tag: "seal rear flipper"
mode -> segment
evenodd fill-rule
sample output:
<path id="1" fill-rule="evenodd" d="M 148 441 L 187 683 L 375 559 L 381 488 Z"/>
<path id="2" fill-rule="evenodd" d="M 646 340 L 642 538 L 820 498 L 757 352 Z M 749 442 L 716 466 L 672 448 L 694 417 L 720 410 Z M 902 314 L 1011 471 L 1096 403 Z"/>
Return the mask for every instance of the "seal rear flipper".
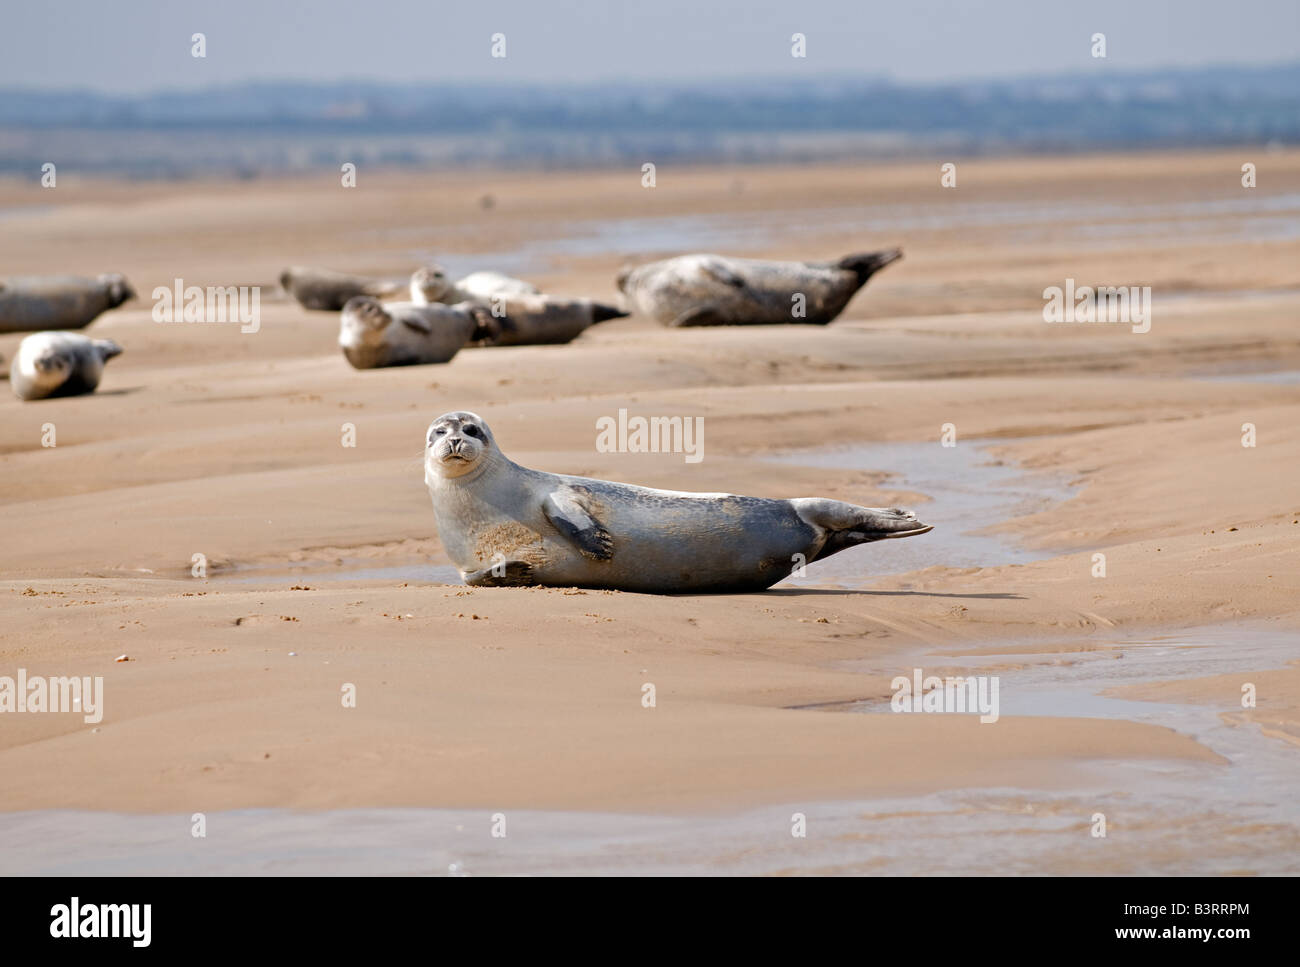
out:
<path id="1" fill-rule="evenodd" d="M 821 549 L 810 561 L 820 560 L 849 547 L 881 540 L 916 536 L 929 532 L 934 527 L 921 523 L 913 512 L 897 508 L 869 508 L 829 499 L 803 498 L 790 501 L 801 518 L 827 534 Z"/>
<path id="2" fill-rule="evenodd" d="M 866 284 L 873 274 L 903 257 L 902 248 L 896 248 L 870 253 L 858 253 L 849 255 L 839 260 L 836 264 L 838 268 L 856 273 L 859 287 Z"/>
<path id="3" fill-rule="evenodd" d="M 600 303 L 592 303 L 592 325 L 614 319 L 627 317 L 631 314 L 616 307 Z"/>
<path id="4" fill-rule="evenodd" d="M 95 340 L 94 345 L 96 349 L 100 354 L 102 360 L 107 361 L 123 353 L 124 349 L 115 342 L 111 340 Z"/>
<path id="5" fill-rule="evenodd" d="M 564 488 L 548 494 L 541 507 L 545 516 L 561 535 L 575 545 L 584 556 L 597 560 L 609 560 L 613 557 L 614 547 L 612 537 L 604 525 L 582 506 L 581 493 L 573 488 Z"/>
<path id="6" fill-rule="evenodd" d="M 361 288 L 364 294 L 377 299 L 392 299 L 399 298 L 409 290 L 409 282 L 400 282 L 385 280 L 376 280 L 361 284 Z"/>

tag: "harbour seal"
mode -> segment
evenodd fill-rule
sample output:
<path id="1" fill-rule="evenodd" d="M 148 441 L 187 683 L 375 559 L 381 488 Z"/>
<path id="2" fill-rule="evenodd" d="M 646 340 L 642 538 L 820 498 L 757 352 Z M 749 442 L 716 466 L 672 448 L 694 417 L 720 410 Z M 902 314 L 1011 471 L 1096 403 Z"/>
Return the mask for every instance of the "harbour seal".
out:
<path id="1" fill-rule="evenodd" d="M 594 324 L 629 315 L 618 308 L 584 299 L 562 299 L 541 295 L 495 296 L 481 314 L 483 329 L 478 346 L 512 346 L 568 343 Z"/>
<path id="2" fill-rule="evenodd" d="M 403 288 L 400 282 L 377 279 L 327 270 L 292 265 L 280 274 L 280 282 L 285 291 L 307 309 L 316 310 L 339 311 L 351 299 L 358 296 L 367 296 L 383 299 L 400 295 Z"/>
<path id="3" fill-rule="evenodd" d="M 94 278 L 70 276 L 45 276 L 11 277 L 0 279 L 0 332 L 12 332 L 81 329 L 105 311 L 117 307 L 137 295 L 124 276 L 118 273 L 105 273 Z"/>
<path id="4" fill-rule="evenodd" d="M 902 257 L 901 248 L 878 252 L 850 255 L 835 262 L 781 262 L 735 258 L 705 254 L 687 255 L 622 270 L 616 283 L 632 308 L 670 327 L 761 324 L 825 324 L 833 320 L 874 273 Z"/>
<path id="5" fill-rule="evenodd" d="M 540 290 L 530 283 L 493 271 L 481 271 L 470 274 L 455 282 L 450 281 L 442 267 L 431 263 L 418 269 L 412 275 L 410 283 L 411 301 L 418 304 L 439 302 L 447 304 L 454 304 L 465 301 L 486 303 L 496 296 L 507 296 L 540 295 Z"/>
<path id="6" fill-rule="evenodd" d="M 503 455 L 485 421 L 471 412 L 450 412 L 434 420 L 426 434 L 425 474 L 443 547 L 468 584 L 478 586 L 574 586 L 651 593 L 762 591 L 787 576 L 800 564 L 818 560 L 857 544 L 921 534 L 933 529 L 905 510 L 862 507 L 820 497 L 783 500 L 717 494 L 676 492 L 538 471 L 517 465 Z"/>
<path id="7" fill-rule="evenodd" d="M 483 330 L 475 314 L 488 311 L 472 304 L 449 306 L 439 304 L 417 305 L 407 302 L 381 304 L 376 298 L 359 296 L 349 300 L 342 311 L 339 343 L 344 355 L 354 368 L 360 369 L 447 362 L 470 341 L 481 336 Z"/>
<path id="8" fill-rule="evenodd" d="M 33 333 L 22 340 L 10 367 L 10 383 L 16 395 L 24 401 L 93 393 L 100 382 L 105 362 L 121 353 L 123 349 L 111 340 L 95 340 L 77 333 L 53 331 Z"/>

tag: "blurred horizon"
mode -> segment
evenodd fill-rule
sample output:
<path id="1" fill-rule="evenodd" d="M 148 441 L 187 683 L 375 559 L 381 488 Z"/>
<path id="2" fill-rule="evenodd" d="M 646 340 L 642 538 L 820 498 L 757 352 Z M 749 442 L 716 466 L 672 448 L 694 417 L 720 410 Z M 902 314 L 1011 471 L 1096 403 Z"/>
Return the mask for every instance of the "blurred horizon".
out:
<path id="1" fill-rule="evenodd" d="M 228 0 L 219 5 L 191 0 L 138 0 L 113 7 L 98 0 L 65 0 L 57 5 L 19 5 L 6 12 L 0 59 L 0 172 L 31 174 L 53 160 L 86 172 L 141 178 L 181 178 L 207 173 L 249 178 L 280 171 L 320 170 L 345 163 L 408 168 L 477 165 L 541 168 L 655 162 L 734 163 L 893 158 L 937 152 L 976 155 L 1280 144 L 1300 142 L 1300 4 L 1292 0 L 1248 0 L 1228 10 L 1215 0 L 1094 0 L 1085 6 L 1002 0 L 979 6 L 951 0 L 889 4 L 844 0 L 608 0 L 481 0 L 472 6 L 416 0 Z M 202 33 L 202 56 L 196 56 L 192 36 Z"/>
<path id="2" fill-rule="evenodd" d="M 472 5 L 409 0 L 284 0 L 269 5 L 261 0 L 140 0 L 111 6 L 99 0 L 64 0 L 57 4 L 18 4 L 7 10 L 0 45 L 0 88 L 135 94 L 251 83 L 318 83 L 346 77 L 381 84 L 480 83 L 556 84 L 698 82 L 765 76 L 810 79 L 849 75 L 906 84 L 1008 79 L 1083 69 L 1094 72 L 1202 68 L 1214 65 L 1274 64 L 1300 59 L 1300 5 L 1290 0 L 1246 0 L 1229 8 L 1214 0 L 1093 0 L 1086 5 L 1004 0 L 978 5 L 952 0 L 915 0 L 906 4 L 865 3 L 860 0 L 724 0 L 610 0 L 595 5 L 587 0 L 481 0 Z M 191 36 L 205 34 L 205 57 L 191 57 Z M 1093 34 L 1106 36 L 1106 58 L 1092 56 Z M 791 57 L 792 35 L 805 36 L 805 57 Z M 492 37 L 505 35 L 505 57 L 492 56 Z"/>
<path id="3" fill-rule="evenodd" d="M 349 162 L 370 167 L 425 168 L 484 164 L 512 168 L 587 167 L 632 163 L 740 163 L 886 159 L 942 152 L 960 156 L 1300 144 L 1300 60 L 1283 65 L 1057 74 L 1016 79 L 902 85 L 877 78 L 761 79 L 643 84 L 333 83 L 247 82 L 198 90 L 127 95 L 0 89 L 0 173 L 36 174 L 51 160 L 82 171 L 139 178 L 181 178 L 207 173 L 247 178 L 285 171 L 321 170 Z"/>
<path id="4" fill-rule="evenodd" d="M 542 82 L 523 78 L 460 78 L 396 81 L 377 75 L 352 75 L 326 79 L 269 75 L 197 84 L 192 86 L 160 85 L 130 90 L 99 90 L 87 85 L 64 87 L 0 82 L 0 99 L 15 95 L 53 98 L 87 96 L 103 102 L 134 103 L 156 98 L 206 96 L 232 91 L 266 89 L 336 90 L 346 88 L 421 91 L 460 90 L 562 93 L 595 89 L 624 92 L 635 89 L 651 96 L 657 92 L 714 89 L 732 90 L 750 85 L 765 89 L 794 84 L 805 88 L 873 85 L 907 90 L 1015 87 L 1043 83 L 1081 83 L 1103 88 L 1108 82 L 1121 85 L 1140 79 L 1300 70 L 1300 56 L 1265 61 L 1228 61 L 1191 65 L 1161 65 L 1116 70 L 1105 76 L 1081 67 L 1063 67 L 1054 71 L 1032 71 L 1001 75 L 965 75 L 934 79 L 902 78 L 886 73 L 844 71 L 793 77 L 777 72 L 678 78 L 566 78 Z M 0 102 L 0 117 L 5 116 L 5 105 Z"/>

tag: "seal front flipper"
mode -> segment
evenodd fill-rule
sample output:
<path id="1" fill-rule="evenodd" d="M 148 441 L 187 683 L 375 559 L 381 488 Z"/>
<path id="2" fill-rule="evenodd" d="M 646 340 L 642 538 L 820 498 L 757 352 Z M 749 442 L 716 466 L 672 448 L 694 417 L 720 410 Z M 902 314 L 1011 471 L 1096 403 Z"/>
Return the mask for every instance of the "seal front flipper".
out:
<path id="1" fill-rule="evenodd" d="M 669 323 L 669 327 L 684 327 L 707 326 L 728 325 L 731 321 L 721 315 L 712 307 L 705 306 L 691 309 L 680 314 Z"/>
<path id="2" fill-rule="evenodd" d="M 474 343 L 489 345 L 501 338 L 510 326 L 510 321 L 507 316 L 494 314 L 490 308 L 481 304 L 466 301 L 456 304 L 457 308 L 463 308 L 469 312 L 475 323 L 475 328 L 469 340 Z"/>
<path id="3" fill-rule="evenodd" d="M 543 512 L 548 521 L 585 556 L 597 560 L 610 560 L 613 556 L 614 547 L 612 538 L 605 526 L 584 507 L 584 491 L 574 487 L 563 487 L 548 494 L 543 502 Z"/>
<path id="4" fill-rule="evenodd" d="M 461 572 L 463 579 L 468 586 L 489 587 L 522 587 L 531 586 L 537 583 L 533 575 L 532 565 L 522 561 L 504 561 L 475 571 Z"/>
<path id="5" fill-rule="evenodd" d="M 413 331 L 423 335 L 431 335 L 433 331 L 433 327 L 428 320 L 417 316 L 407 315 L 401 316 L 401 324 Z"/>
<path id="6" fill-rule="evenodd" d="M 699 268 L 702 273 L 725 285 L 739 289 L 745 287 L 746 283 L 744 277 L 735 271 L 723 261 L 716 259 L 708 259 L 701 262 Z"/>

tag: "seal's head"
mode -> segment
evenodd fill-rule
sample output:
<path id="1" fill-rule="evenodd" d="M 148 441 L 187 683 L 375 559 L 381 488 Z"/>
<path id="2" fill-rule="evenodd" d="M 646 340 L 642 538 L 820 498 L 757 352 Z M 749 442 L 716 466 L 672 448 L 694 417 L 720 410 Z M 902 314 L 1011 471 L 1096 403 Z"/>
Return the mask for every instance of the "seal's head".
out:
<path id="1" fill-rule="evenodd" d="M 70 353 L 58 348 L 51 347 L 30 358 L 28 369 L 25 374 L 35 387 L 45 390 L 50 390 L 63 384 L 69 379 L 75 367 L 75 361 Z"/>
<path id="2" fill-rule="evenodd" d="M 441 302 L 452 289 L 452 284 L 441 267 L 435 264 L 430 264 L 416 270 L 412 275 L 410 284 L 412 301 L 417 302 L 432 303 Z"/>
<path id="3" fill-rule="evenodd" d="M 426 478 L 456 479 L 483 467 L 497 451 L 495 443 L 487 424 L 476 414 L 464 411 L 456 411 L 442 415 L 433 421 L 427 431 L 425 456 Z"/>
<path id="4" fill-rule="evenodd" d="M 79 339 L 88 342 L 85 337 L 59 332 L 41 332 L 25 337 L 19 347 L 10 374 L 12 390 L 22 399 L 38 399 L 54 395 L 75 375 L 78 363 L 75 347 Z"/>
<path id="5" fill-rule="evenodd" d="M 136 293 L 122 274 L 118 273 L 108 273 L 99 275 L 98 280 L 106 289 L 110 308 L 115 308 L 127 301 L 136 297 Z"/>

